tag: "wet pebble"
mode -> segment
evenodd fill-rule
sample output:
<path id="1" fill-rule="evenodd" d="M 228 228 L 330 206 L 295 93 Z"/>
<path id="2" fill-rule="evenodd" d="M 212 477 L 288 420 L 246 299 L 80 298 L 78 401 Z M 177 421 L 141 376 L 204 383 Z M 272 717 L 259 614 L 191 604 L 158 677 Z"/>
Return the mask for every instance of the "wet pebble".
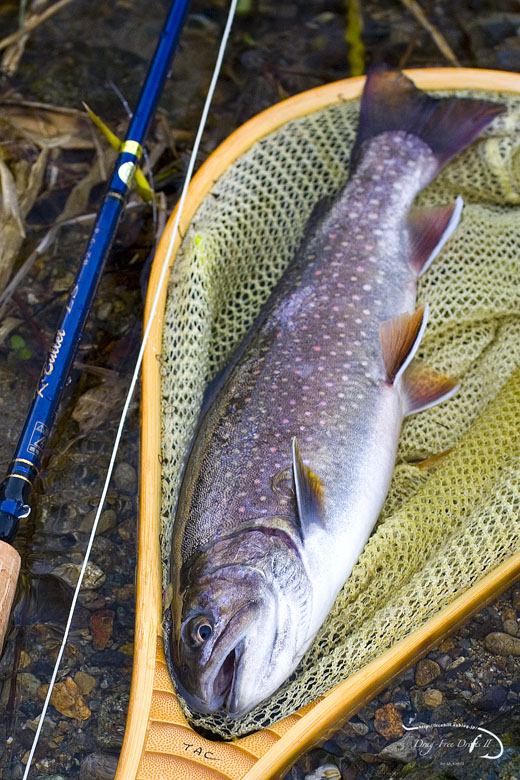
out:
<path id="1" fill-rule="evenodd" d="M 386 746 L 379 752 L 378 757 L 384 760 L 397 761 L 401 763 L 406 764 L 415 759 L 417 755 L 417 749 L 415 746 L 417 739 L 417 734 L 407 733 L 400 740 L 393 742 Z"/>
<path id="2" fill-rule="evenodd" d="M 92 644 L 96 650 L 105 650 L 112 635 L 114 619 L 115 614 L 113 610 L 104 609 L 94 613 L 90 619 L 90 629 L 92 636 Z"/>
<path id="3" fill-rule="evenodd" d="M 394 697 L 393 701 L 394 705 L 398 710 L 403 711 L 408 711 L 412 709 L 411 699 L 409 693 L 406 691 L 399 691 Z"/>
<path id="4" fill-rule="evenodd" d="M 78 671 L 74 677 L 74 681 L 83 695 L 87 695 L 92 692 L 96 684 L 96 679 L 91 675 L 81 671 Z"/>
<path id="5" fill-rule="evenodd" d="M 516 656 L 520 655 L 520 638 L 515 637 L 501 632 L 492 632 L 485 637 L 485 647 L 491 652 L 498 655 L 507 655 L 511 654 Z"/>
<path id="6" fill-rule="evenodd" d="M 61 714 L 67 717 L 79 720 L 86 720 L 91 717 L 91 712 L 84 699 L 78 686 L 71 677 L 67 677 L 64 682 L 57 683 L 54 687 L 50 700 L 51 705 Z M 41 700 L 45 699 L 49 687 L 47 684 L 42 686 L 38 689 L 38 695 Z"/>
<path id="7" fill-rule="evenodd" d="M 493 712 L 499 710 L 507 699 L 507 692 L 501 685 L 495 685 L 486 691 L 482 697 L 475 701 L 475 705 L 479 710 Z"/>
<path id="8" fill-rule="evenodd" d="M 110 667 L 121 668 L 131 665 L 132 659 L 121 652 L 114 650 L 105 650 L 92 653 L 90 657 L 90 660 L 93 665 L 100 668 Z"/>
<path id="9" fill-rule="evenodd" d="M 402 719 L 399 712 L 391 702 L 376 710 L 374 718 L 374 727 L 377 732 L 389 740 L 394 739 L 402 735 L 404 731 Z"/>
<path id="10" fill-rule="evenodd" d="M 114 480 L 116 487 L 123 491 L 130 492 L 135 491 L 137 484 L 137 474 L 135 469 L 130 463 L 122 462 L 116 466 L 114 473 Z"/>
<path id="11" fill-rule="evenodd" d="M 508 618 L 503 621 L 503 627 L 505 632 L 513 636 L 519 636 L 520 632 L 520 627 L 516 619 L 517 618 Z"/>
<path id="12" fill-rule="evenodd" d="M 81 564 L 71 563 L 63 563 L 56 567 L 51 573 L 70 587 L 75 588 L 79 578 L 81 568 Z M 94 590 L 101 587 L 106 582 L 106 576 L 102 570 L 92 562 L 88 562 L 82 584 L 81 590 Z"/>
<path id="13" fill-rule="evenodd" d="M 111 754 L 99 752 L 100 753 L 92 753 L 86 756 L 81 763 L 79 775 L 80 780 L 112 780 L 116 771 L 118 761 L 117 756 Z"/>
<path id="14" fill-rule="evenodd" d="M 341 780 L 341 774 L 337 766 L 333 764 L 323 764 L 315 769 L 311 772 L 305 775 L 305 780 Z"/>
<path id="15" fill-rule="evenodd" d="M 128 695 L 123 693 L 117 693 L 108 696 L 101 704 L 98 715 L 98 723 L 96 731 L 96 739 L 100 747 L 111 750 L 120 749 L 122 744 L 125 727 L 128 704 Z"/>
<path id="16" fill-rule="evenodd" d="M 17 680 L 21 690 L 23 696 L 33 697 L 37 695 L 37 692 L 40 686 L 40 682 L 37 677 L 33 674 L 27 672 L 23 672 L 18 674 Z"/>
<path id="17" fill-rule="evenodd" d="M 345 736 L 349 737 L 364 736 L 368 733 L 369 729 L 367 725 L 361 722 L 349 722 L 342 728 L 342 732 Z"/>
<path id="18" fill-rule="evenodd" d="M 117 515 L 115 511 L 111 509 L 107 509 L 101 513 L 98 523 L 97 530 L 97 534 L 102 534 L 112 530 L 115 527 L 117 519 Z M 89 512 L 82 520 L 79 526 L 79 531 L 86 533 L 90 533 L 96 513 L 94 512 Z"/>
<path id="19" fill-rule="evenodd" d="M 443 696 L 442 692 L 436 689 L 426 689 L 423 694 L 423 698 L 424 706 L 430 708 L 434 708 L 438 707 L 442 704 L 443 700 Z"/>
<path id="20" fill-rule="evenodd" d="M 448 666 L 451 662 L 452 660 L 451 656 L 446 653 L 441 653 L 443 654 L 438 654 L 436 660 L 442 670 L 446 670 Z"/>
<path id="21" fill-rule="evenodd" d="M 440 675 L 441 669 L 438 663 L 429 659 L 423 659 L 416 665 L 415 681 L 418 686 L 423 687 L 428 685 Z"/>

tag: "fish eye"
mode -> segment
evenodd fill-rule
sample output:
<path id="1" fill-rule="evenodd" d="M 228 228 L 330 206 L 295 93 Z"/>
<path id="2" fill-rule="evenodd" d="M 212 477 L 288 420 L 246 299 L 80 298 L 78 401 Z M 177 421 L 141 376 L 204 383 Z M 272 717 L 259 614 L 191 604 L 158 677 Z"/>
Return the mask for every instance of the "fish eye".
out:
<path id="1" fill-rule="evenodd" d="M 193 647 L 199 647 L 209 640 L 213 633 L 213 623 L 206 615 L 198 615 L 187 619 L 182 628 L 182 635 L 183 641 Z"/>

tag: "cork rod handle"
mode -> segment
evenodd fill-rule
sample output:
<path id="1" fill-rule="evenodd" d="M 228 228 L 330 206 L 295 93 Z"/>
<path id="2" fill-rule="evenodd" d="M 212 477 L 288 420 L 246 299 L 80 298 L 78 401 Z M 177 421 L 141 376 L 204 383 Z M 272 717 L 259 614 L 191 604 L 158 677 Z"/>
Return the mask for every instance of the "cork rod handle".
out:
<path id="1" fill-rule="evenodd" d="M 19 553 L 9 544 L 0 540 L 0 653 L 3 646 L 5 636 L 15 594 L 21 561 Z"/>

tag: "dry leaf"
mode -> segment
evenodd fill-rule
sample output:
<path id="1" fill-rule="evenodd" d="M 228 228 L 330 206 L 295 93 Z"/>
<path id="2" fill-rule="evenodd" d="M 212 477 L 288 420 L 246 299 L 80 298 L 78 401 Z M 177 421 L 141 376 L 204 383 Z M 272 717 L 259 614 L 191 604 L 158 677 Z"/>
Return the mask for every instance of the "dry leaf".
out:
<path id="1" fill-rule="evenodd" d="M 9 167 L 5 161 L 0 158 L 0 178 L 1 192 L 0 215 L 0 290 L 3 290 L 11 274 L 12 268 L 17 258 L 25 236 L 24 221 L 35 201 L 41 186 L 47 159 L 47 150 L 43 149 L 32 166 L 26 159 L 15 162 Z"/>
<path id="2" fill-rule="evenodd" d="M 88 120 L 84 113 L 77 110 L 57 107 L 49 104 L 25 101 L 13 102 L 6 101 L 0 104 L 0 123 L 8 125 L 36 145 L 42 147 L 57 147 L 69 149 L 94 149 L 94 144 L 90 136 L 90 130 Z"/>

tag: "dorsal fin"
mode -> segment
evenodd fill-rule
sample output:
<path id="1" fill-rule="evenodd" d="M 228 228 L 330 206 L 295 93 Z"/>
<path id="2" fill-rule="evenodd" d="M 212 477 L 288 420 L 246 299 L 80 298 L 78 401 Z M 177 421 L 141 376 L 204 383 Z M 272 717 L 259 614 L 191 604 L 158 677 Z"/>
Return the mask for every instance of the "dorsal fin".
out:
<path id="1" fill-rule="evenodd" d="M 379 329 L 383 360 L 388 383 L 394 384 L 400 377 L 406 369 L 416 352 L 425 330 L 428 312 L 426 304 L 419 308 L 412 314 L 405 313 L 394 317 L 390 320 L 383 322 Z"/>
<path id="2" fill-rule="evenodd" d="M 307 466 L 303 462 L 296 437 L 292 441 L 292 461 L 294 486 L 301 534 L 303 539 L 313 523 L 322 524 L 324 519 L 325 498 L 323 485 L 320 478 Z"/>

